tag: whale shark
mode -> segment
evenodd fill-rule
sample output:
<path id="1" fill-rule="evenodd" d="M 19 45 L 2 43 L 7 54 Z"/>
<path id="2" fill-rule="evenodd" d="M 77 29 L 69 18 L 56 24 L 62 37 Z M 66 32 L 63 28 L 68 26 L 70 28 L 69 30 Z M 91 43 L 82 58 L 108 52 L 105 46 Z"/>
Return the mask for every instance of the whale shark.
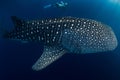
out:
<path id="1" fill-rule="evenodd" d="M 47 19 L 27 20 L 21 19 L 15 16 L 12 16 L 11 18 L 13 22 L 15 27 L 11 30 L 3 35 L 3 38 L 14 40 L 16 40 L 28 42 L 33 42 L 42 43 L 44 46 L 43 52 L 39 59 L 38 59 L 32 67 L 33 70 L 37 71 L 41 70 L 45 68 L 55 61 L 57 60 L 65 54 L 67 53 L 80 54 L 95 53 L 111 51 L 115 50 L 118 44 L 118 42 L 114 32 L 113 31 L 111 27 L 99 21 L 94 20 L 90 19 L 73 17 L 69 16 L 67 17 L 53 18 Z"/>

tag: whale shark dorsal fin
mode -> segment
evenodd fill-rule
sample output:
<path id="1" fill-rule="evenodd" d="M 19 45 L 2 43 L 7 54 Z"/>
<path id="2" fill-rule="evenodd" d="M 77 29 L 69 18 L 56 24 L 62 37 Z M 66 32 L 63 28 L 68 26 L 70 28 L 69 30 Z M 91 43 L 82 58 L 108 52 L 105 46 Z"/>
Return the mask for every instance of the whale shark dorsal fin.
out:
<path id="1" fill-rule="evenodd" d="M 26 21 L 19 18 L 15 16 L 11 16 L 11 18 L 13 22 L 16 29 L 24 28 L 27 23 L 26 22 Z"/>
<path id="2" fill-rule="evenodd" d="M 44 49 L 43 53 L 39 59 L 37 61 L 32 67 L 32 69 L 38 71 L 43 69 L 58 59 L 67 52 L 67 51 L 60 47 L 51 47 L 45 46 Z"/>

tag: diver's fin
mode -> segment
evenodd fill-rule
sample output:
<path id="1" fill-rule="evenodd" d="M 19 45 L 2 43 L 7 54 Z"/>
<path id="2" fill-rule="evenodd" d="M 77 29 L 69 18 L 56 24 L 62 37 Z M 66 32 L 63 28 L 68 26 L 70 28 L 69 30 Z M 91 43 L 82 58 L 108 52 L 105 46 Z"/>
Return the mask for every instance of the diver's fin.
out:
<path id="1" fill-rule="evenodd" d="M 15 16 L 11 16 L 11 18 L 14 24 L 15 28 L 20 28 L 18 29 L 23 28 L 25 27 L 23 26 L 27 23 L 25 21 L 20 19 Z"/>
<path id="2" fill-rule="evenodd" d="M 32 69 L 37 71 L 41 70 L 49 65 L 58 59 L 67 52 L 62 48 L 60 47 L 50 47 L 46 46 L 44 49 L 44 51 L 42 55 L 41 56 L 37 61 L 32 67 Z"/>

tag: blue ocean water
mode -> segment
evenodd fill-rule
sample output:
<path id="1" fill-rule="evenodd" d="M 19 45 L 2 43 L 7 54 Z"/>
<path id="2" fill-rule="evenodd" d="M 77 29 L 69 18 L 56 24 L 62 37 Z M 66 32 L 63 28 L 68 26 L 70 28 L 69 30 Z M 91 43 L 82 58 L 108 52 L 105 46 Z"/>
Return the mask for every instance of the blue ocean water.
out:
<path id="1" fill-rule="evenodd" d="M 115 51 L 110 52 L 100 53 L 91 54 L 79 55 L 67 54 L 65 55 L 57 61 L 45 69 L 37 72 L 32 70 L 31 67 L 34 63 L 40 56 L 42 54 L 43 46 L 39 44 L 35 43 L 22 43 L 17 41 L 13 41 L 7 40 L 1 38 L 0 41 L 0 80 L 120 80 L 120 48 L 119 44 Z M 68 5 L 63 9 L 64 8 L 51 7 L 46 9 L 42 7 L 46 6 L 44 5 L 54 4 L 62 0 L 0 0 L 0 26 L 7 30 L 14 28 L 14 26 L 11 20 L 10 16 L 15 16 L 26 19 L 39 19 L 50 18 L 66 16 L 71 16 L 83 18 L 88 18 L 103 22 L 104 23 L 110 25 L 114 31 L 118 39 L 118 43 L 120 43 L 120 0 L 63 0 L 64 2 L 68 2 Z"/>

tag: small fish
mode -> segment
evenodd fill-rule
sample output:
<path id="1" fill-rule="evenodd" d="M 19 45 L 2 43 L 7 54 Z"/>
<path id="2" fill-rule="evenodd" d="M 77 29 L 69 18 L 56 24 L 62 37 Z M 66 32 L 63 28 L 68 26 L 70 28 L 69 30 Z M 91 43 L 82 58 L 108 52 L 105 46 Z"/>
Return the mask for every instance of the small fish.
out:
<path id="1" fill-rule="evenodd" d="M 11 31 L 4 34 L 3 37 L 8 39 L 19 40 L 25 42 L 29 42 L 33 41 L 34 42 L 41 43 L 41 41 L 44 45 L 44 48 L 43 53 L 39 59 L 37 61 L 32 67 L 32 69 L 37 71 L 42 70 L 65 54 L 68 53 L 84 54 L 89 53 L 94 53 L 110 51 L 114 50 L 117 47 L 118 43 L 117 39 L 113 31 L 109 26 L 102 23 L 94 20 L 81 18 L 71 17 L 66 17 L 50 19 L 40 20 L 22 20 L 14 16 L 11 17 L 13 21 L 15 26 L 14 30 L 11 30 Z"/>

